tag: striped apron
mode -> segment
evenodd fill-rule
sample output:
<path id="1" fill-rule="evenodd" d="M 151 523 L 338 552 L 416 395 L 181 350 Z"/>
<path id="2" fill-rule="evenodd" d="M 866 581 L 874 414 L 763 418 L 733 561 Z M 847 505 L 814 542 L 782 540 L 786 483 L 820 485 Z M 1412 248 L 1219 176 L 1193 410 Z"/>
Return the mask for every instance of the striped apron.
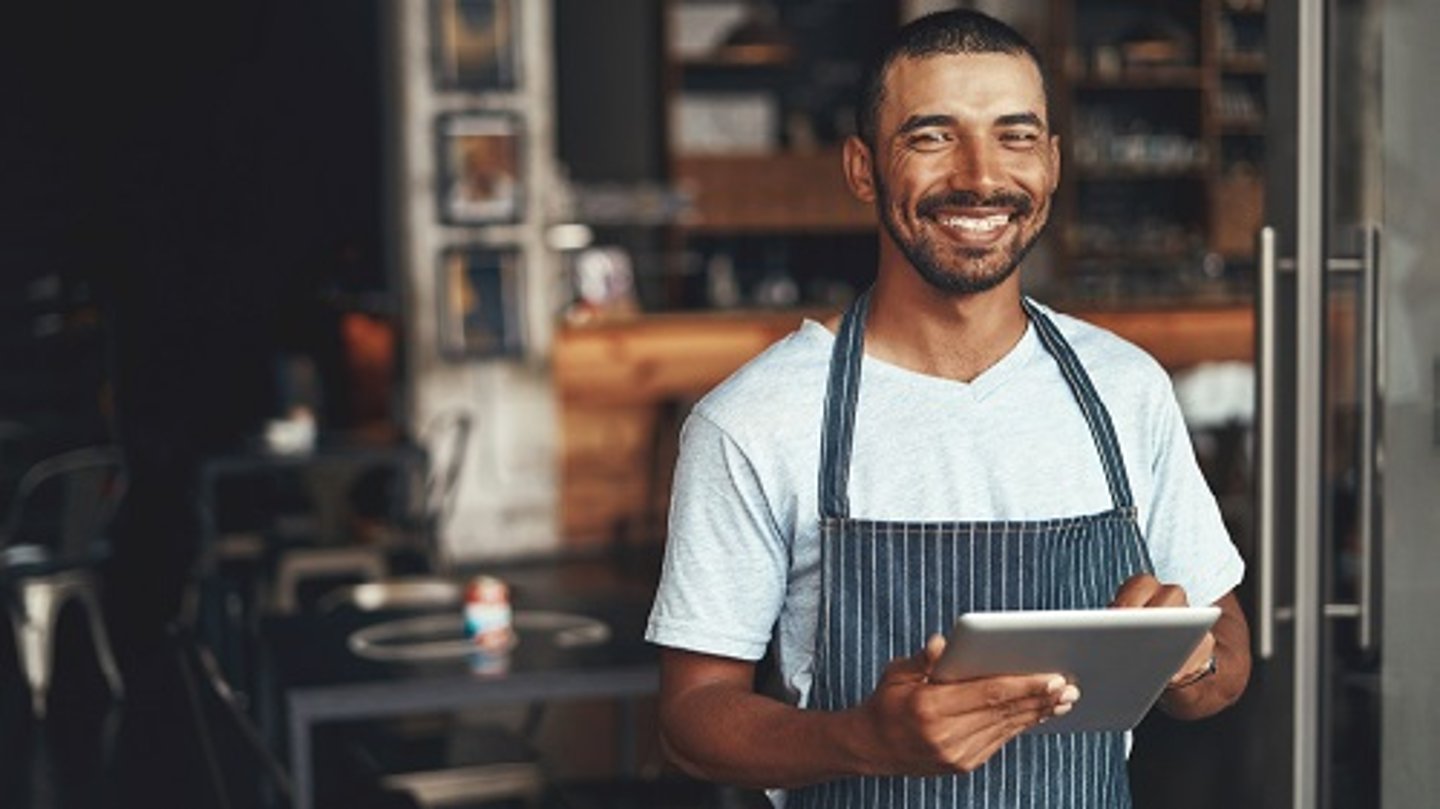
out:
<path id="1" fill-rule="evenodd" d="M 1114 508 L 1089 516 L 1014 522 L 904 522 L 850 519 L 847 489 L 869 293 L 864 294 L 845 313 L 832 355 L 824 421 L 820 476 L 822 587 L 812 704 L 818 710 L 843 710 L 859 704 L 871 694 L 889 660 L 918 652 L 930 635 L 947 631 L 957 615 L 968 611 L 1104 608 L 1127 577 L 1153 570 L 1139 528 L 1120 449 L 1109 415 L 1073 351 L 1049 318 L 1026 299 L 1023 305 L 1046 350 L 1056 360 L 1087 421 L 1101 458 Z M 871 777 L 842 779 L 789 792 L 787 807 L 973 807 L 1057 809 L 1113 809 L 1130 806 L 1124 733 L 1021 734 L 973 773 L 931 777 Z"/>

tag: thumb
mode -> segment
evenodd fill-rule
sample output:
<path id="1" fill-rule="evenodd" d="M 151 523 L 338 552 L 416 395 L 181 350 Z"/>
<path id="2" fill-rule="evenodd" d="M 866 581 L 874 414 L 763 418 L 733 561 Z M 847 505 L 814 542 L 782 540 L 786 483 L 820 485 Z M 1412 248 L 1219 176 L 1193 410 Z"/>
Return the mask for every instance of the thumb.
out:
<path id="1" fill-rule="evenodd" d="M 903 681 L 923 681 L 944 649 L 944 639 L 938 635 L 930 637 L 925 646 L 912 655 L 894 658 L 887 664 L 882 679 L 890 682 Z"/>
<path id="2" fill-rule="evenodd" d="M 938 633 L 930 636 L 922 650 L 917 656 L 923 659 L 926 673 L 928 673 L 939 660 L 943 654 L 947 644 L 945 638 Z"/>

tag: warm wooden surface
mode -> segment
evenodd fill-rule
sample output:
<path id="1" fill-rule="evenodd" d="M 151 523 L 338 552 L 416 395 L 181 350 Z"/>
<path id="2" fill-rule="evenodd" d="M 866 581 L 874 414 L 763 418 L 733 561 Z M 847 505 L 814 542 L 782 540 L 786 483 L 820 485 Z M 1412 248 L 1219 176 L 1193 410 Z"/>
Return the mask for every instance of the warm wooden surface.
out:
<path id="1" fill-rule="evenodd" d="M 1253 311 L 1248 305 L 1221 308 L 1117 311 L 1094 311 L 1074 310 L 1073 314 L 1114 332 L 1145 349 L 1163 365 L 1172 372 L 1204 362 L 1230 360 L 1251 361 L 1254 352 Z"/>
<path id="2" fill-rule="evenodd" d="M 559 335 L 553 357 L 555 380 L 561 401 L 591 404 L 655 403 L 668 398 L 684 398 L 704 393 L 770 344 L 797 328 L 804 316 L 823 317 L 823 312 L 760 313 L 729 315 L 710 314 L 649 316 L 627 321 L 564 329 Z"/>
<path id="3" fill-rule="evenodd" d="M 678 432 L 686 407 L 767 346 L 795 328 L 805 316 L 821 318 L 826 312 L 656 315 L 627 321 L 561 329 L 553 356 L 555 385 L 561 404 L 561 525 L 571 547 L 593 546 L 616 541 L 646 543 L 661 539 Z M 1208 361 L 1251 359 L 1253 351 L 1252 311 L 1248 306 L 1120 311 L 1082 311 L 1061 306 L 1144 347 L 1171 371 Z"/>
<path id="4" fill-rule="evenodd" d="M 563 537 L 574 548 L 616 541 L 649 543 L 662 535 L 676 441 L 684 409 L 749 359 L 799 325 L 804 313 L 757 313 L 741 315 L 666 315 L 561 330 L 553 354 L 554 377 L 561 407 L 561 492 Z"/>
<path id="5" fill-rule="evenodd" d="M 694 209 L 683 225 L 695 231 L 721 231 L 726 233 L 794 231 L 814 232 L 867 230 L 876 226 L 873 206 L 859 202 L 850 193 L 844 179 L 839 147 L 818 150 L 812 153 L 788 152 L 781 155 L 702 155 L 677 157 L 672 168 L 678 185 L 694 194 Z"/>

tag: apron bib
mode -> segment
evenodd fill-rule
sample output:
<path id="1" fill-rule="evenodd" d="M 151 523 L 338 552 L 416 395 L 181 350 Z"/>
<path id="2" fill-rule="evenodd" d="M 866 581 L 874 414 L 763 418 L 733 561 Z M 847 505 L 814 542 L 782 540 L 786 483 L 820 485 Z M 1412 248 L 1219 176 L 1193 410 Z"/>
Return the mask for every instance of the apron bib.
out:
<path id="1" fill-rule="evenodd" d="M 812 708 L 841 711 L 862 703 L 872 692 L 889 660 L 914 654 L 931 634 L 947 632 L 957 615 L 969 611 L 1105 608 L 1126 578 L 1153 570 L 1139 528 L 1119 445 L 1107 412 L 1070 346 L 1046 315 L 1026 299 L 1022 303 L 1045 349 L 1056 360 L 1089 425 L 1104 468 L 1114 508 L 1094 515 L 1034 521 L 954 522 L 873 521 L 850 518 L 847 489 L 869 293 L 865 293 L 846 311 L 832 354 L 822 442 L 820 478 L 822 583 Z M 816 807 L 974 807 L 1056 809 L 1126 809 L 1130 804 L 1124 732 L 1022 735 L 1008 743 L 974 773 L 933 777 L 871 777 L 842 779 L 791 791 L 786 804 L 793 809 Z"/>

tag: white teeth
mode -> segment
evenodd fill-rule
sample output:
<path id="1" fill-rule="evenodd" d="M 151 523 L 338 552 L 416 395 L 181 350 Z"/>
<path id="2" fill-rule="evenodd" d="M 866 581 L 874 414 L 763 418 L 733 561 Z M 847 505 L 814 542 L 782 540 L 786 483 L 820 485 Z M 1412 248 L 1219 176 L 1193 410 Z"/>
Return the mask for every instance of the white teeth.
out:
<path id="1" fill-rule="evenodd" d="M 944 217 L 939 220 L 942 225 L 959 229 L 974 233 L 987 233 L 995 230 L 1005 225 L 1011 218 L 1006 214 L 998 214 L 986 217 L 962 217 L 958 216 Z"/>

